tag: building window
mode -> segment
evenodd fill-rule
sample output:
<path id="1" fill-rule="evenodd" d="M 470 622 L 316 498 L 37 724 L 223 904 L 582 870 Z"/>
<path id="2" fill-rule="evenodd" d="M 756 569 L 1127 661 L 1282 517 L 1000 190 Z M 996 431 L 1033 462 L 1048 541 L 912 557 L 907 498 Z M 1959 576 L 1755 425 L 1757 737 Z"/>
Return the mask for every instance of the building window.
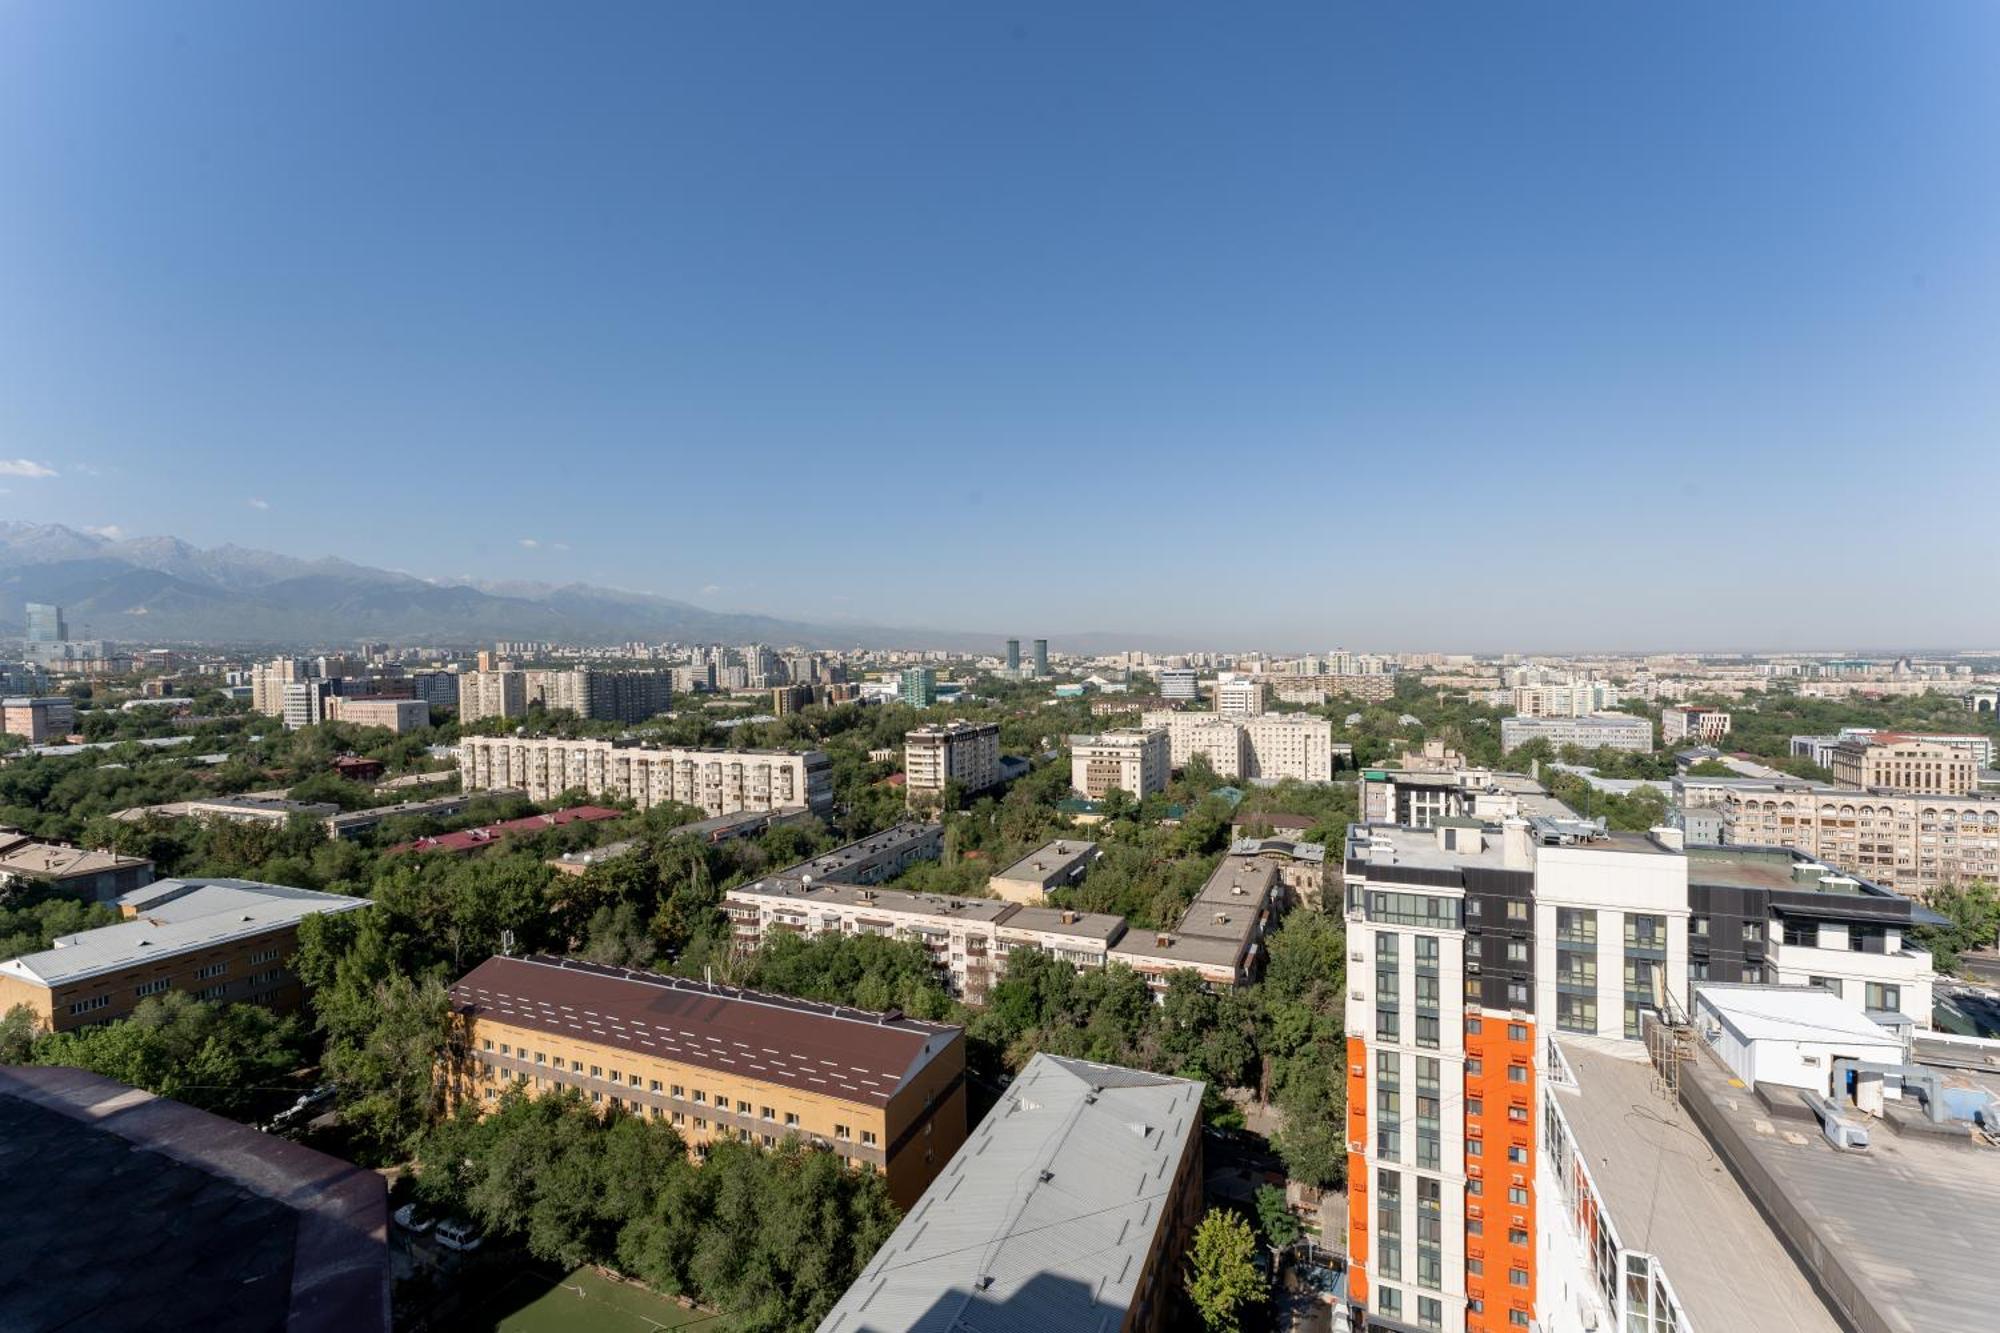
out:
<path id="1" fill-rule="evenodd" d="M 483 1050 L 490 1052 L 495 1049 L 495 1045 L 492 1039 L 484 1039 L 482 1045 Z"/>
<path id="2" fill-rule="evenodd" d="M 1442 1304 L 1439 1298 L 1419 1296 L 1417 1303 L 1419 1327 L 1426 1330 L 1441 1330 L 1443 1326 Z"/>
<path id="3" fill-rule="evenodd" d="M 207 965 L 195 970 L 194 977 L 198 980 L 204 980 L 224 976 L 228 973 L 229 967 L 227 961 Z"/>
<path id="4" fill-rule="evenodd" d="M 1511 900 L 1507 902 L 1506 918 L 1510 921 L 1517 922 L 1527 922 L 1530 917 L 1530 904 L 1525 900 Z"/>
<path id="5" fill-rule="evenodd" d="M 669 1095 L 676 1099 L 684 1099 L 684 1089 L 682 1085 L 670 1085 Z"/>
<path id="6" fill-rule="evenodd" d="M 621 1083 L 621 1072 L 614 1068 L 608 1071 L 608 1078 L 611 1083 L 616 1084 Z"/>
<path id="7" fill-rule="evenodd" d="M 1525 1288 L 1529 1283 L 1529 1275 L 1527 1269 L 1515 1267 L 1509 1269 L 1509 1282 L 1512 1286 Z"/>
<path id="8" fill-rule="evenodd" d="M 650 1080 L 649 1091 L 654 1094 L 659 1094 L 662 1089 L 662 1084 L 660 1080 L 654 1079 Z"/>
<path id="9" fill-rule="evenodd" d="M 706 1094 L 703 1090 L 697 1089 L 692 1093 L 692 1101 L 698 1105 L 705 1105 L 707 1100 Z"/>
<path id="10" fill-rule="evenodd" d="M 764 1106 L 759 1108 L 760 1119 L 768 1121 L 775 1119 L 775 1112 L 774 1108 L 768 1106 Z"/>
<path id="11" fill-rule="evenodd" d="M 1402 1312 L 1401 1293 L 1394 1288 L 1384 1287 L 1377 1292 L 1377 1303 L 1380 1313 L 1393 1319 L 1400 1319 Z"/>
<path id="12" fill-rule="evenodd" d="M 865 1146 L 872 1146 L 876 1144 L 878 1140 L 875 1132 L 870 1130 L 862 1130 L 860 1136 L 860 1142 Z"/>
<path id="13" fill-rule="evenodd" d="M 1508 1198 L 1510 1205 L 1519 1206 L 1526 1206 L 1529 1201 L 1529 1191 L 1524 1187 L 1509 1187 Z"/>
<path id="14" fill-rule="evenodd" d="M 797 1127 L 800 1122 L 799 1117 L 796 1113 L 786 1112 L 784 1118 L 784 1122 L 787 1127 Z M 927 1133 L 930 1127 L 927 1126 Z"/>
<path id="15" fill-rule="evenodd" d="M 166 977 L 142 983 L 135 988 L 135 994 L 141 998 L 162 993 L 169 988 L 170 982 Z"/>
<path id="16" fill-rule="evenodd" d="M 109 995 L 99 995 L 85 1000 L 74 1002 L 69 1005 L 69 1014 L 76 1015 L 92 1012 L 109 1006 L 110 1000 Z"/>
<path id="17" fill-rule="evenodd" d="M 850 1127 L 842 1124 L 836 1124 L 834 1128 L 834 1136 L 837 1140 L 846 1141 L 851 1140 L 852 1134 Z"/>
<path id="18" fill-rule="evenodd" d="M 1517 1063 L 1509 1065 L 1507 1077 L 1510 1083 L 1526 1083 L 1528 1079 L 1528 1070 L 1526 1066 Z"/>
<path id="19" fill-rule="evenodd" d="M 1865 1007 L 1871 1010 L 1901 1010 L 1900 986 L 1872 982 L 1866 984 Z"/>

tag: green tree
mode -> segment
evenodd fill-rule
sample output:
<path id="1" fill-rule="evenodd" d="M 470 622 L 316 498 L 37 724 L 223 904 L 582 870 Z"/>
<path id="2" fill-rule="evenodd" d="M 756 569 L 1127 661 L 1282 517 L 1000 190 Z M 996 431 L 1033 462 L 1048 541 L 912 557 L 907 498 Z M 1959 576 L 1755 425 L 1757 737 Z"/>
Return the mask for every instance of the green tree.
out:
<path id="1" fill-rule="evenodd" d="M 1259 1226 L 1273 1252 L 1275 1274 L 1278 1257 L 1301 1235 L 1301 1228 L 1297 1218 L 1290 1209 L 1284 1188 L 1263 1185 L 1255 1194 L 1255 1205 Z"/>
<path id="2" fill-rule="evenodd" d="M 1186 1291 L 1205 1327 L 1215 1333 L 1237 1333 L 1241 1328 L 1244 1307 L 1263 1302 L 1267 1296 L 1265 1281 L 1253 1263 L 1255 1239 L 1249 1225 L 1238 1215 L 1226 1209 L 1209 1210 L 1194 1233 L 1186 1276 Z"/>
<path id="3" fill-rule="evenodd" d="M 444 1067 L 451 1014 L 449 991 L 435 976 L 417 980 L 397 971 L 373 985 L 371 1021 L 358 1022 L 350 1015 L 343 1019 L 342 1032 L 328 1041 L 323 1066 L 337 1086 L 342 1114 L 361 1142 L 381 1159 L 400 1160 L 442 1109 L 444 1100 Z"/>
<path id="4" fill-rule="evenodd" d="M 128 1019 L 42 1036 L 32 1046 L 32 1063 L 82 1068 L 205 1109 L 228 1115 L 244 1115 L 262 1091 L 282 1085 L 301 1062 L 299 1022 L 254 1005 L 221 1006 L 198 1001 L 181 991 L 143 1000 Z"/>
<path id="5" fill-rule="evenodd" d="M 1955 971 L 1962 952 L 1993 947 L 2000 936 L 2000 889 L 1990 882 L 1975 881 L 1968 884 L 1947 886 L 1933 892 L 1927 905 L 1948 919 L 1948 925 L 1915 927 L 1912 933 L 1918 943 L 1932 952 L 1935 969 L 1944 972 Z"/>

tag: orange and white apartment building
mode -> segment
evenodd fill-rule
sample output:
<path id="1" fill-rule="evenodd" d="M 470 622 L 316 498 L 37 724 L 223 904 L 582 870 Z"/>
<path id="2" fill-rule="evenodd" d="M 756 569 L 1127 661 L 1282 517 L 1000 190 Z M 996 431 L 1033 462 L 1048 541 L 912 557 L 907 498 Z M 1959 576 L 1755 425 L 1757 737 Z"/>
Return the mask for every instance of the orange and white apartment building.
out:
<path id="1" fill-rule="evenodd" d="M 1542 1290 L 1537 1261 L 1542 1232 L 1567 1225 L 1546 1183 L 1538 1189 L 1542 1043 L 1560 1032 L 1601 1041 L 1640 1041 L 1643 1013 L 1668 1004 L 1686 1010 L 1689 916 L 1688 863 L 1674 831 L 1607 833 L 1594 824 L 1545 815 L 1492 822 L 1440 816 L 1421 826 L 1358 824 L 1349 829 L 1344 868 L 1348 945 L 1349 1289 L 1366 1328 L 1484 1333 L 1546 1326 L 1543 1309 L 1562 1297 Z"/>

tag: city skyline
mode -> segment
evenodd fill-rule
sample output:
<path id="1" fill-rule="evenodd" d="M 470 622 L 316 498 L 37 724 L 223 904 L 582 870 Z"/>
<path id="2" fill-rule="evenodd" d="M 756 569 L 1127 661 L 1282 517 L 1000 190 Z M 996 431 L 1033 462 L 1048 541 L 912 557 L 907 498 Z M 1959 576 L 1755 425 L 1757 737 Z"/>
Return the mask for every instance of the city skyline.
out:
<path id="1" fill-rule="evenodd" d="M 1530 14 L 1343 11 L 1226 17 L 1195 10 L 988 13 L 798 7 L 702 13 L 357 5 L 323 13 L 16 7 L 0 19 L 0 173 L 31 185 L 0 196 L 0 361 L 0 516 L 346 558 L 434 577 L 588 583 L 819 623 L 1413 648 L 1949 646 L 1985 637 L 1964 601 L 1999 478 L 2000 184 L 1988 169 L 2000 93 L 1983 65 L 2000 23 L 1992 9 L 1859 10 L 1837 26 L 1794 4 L 1615 14 L 1573 5 Z M 1842 535 L 1919 479 L 1888 546 Z"/>

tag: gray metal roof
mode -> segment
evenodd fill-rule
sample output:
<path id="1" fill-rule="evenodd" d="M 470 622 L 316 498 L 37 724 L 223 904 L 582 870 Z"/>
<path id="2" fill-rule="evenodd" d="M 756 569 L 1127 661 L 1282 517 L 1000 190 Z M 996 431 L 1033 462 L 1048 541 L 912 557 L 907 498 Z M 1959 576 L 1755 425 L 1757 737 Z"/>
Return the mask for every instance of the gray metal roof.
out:
<path id="1" fill-rule="evenodd" d="M 820 1325 L 820 1333 L 1051 1333 L 1055 1330 L 1119 1329 L 1168 1216 L 1180 1166 L 1199 1134 L 1202 1083 L 1038 1053 Z"/>
<path id="2" fill-rule="evenodd" d="M 308 916 L 359 909 L 371 905 L 367 899 L 235 879 L 199 880 L 170 879 L 158 881 L 119 900 L 143 914 L 131 920 L 56 938 L 53 948 L 0 962 L 0 970 L 32 985 L 55 986 L 291 925 Z"/>

